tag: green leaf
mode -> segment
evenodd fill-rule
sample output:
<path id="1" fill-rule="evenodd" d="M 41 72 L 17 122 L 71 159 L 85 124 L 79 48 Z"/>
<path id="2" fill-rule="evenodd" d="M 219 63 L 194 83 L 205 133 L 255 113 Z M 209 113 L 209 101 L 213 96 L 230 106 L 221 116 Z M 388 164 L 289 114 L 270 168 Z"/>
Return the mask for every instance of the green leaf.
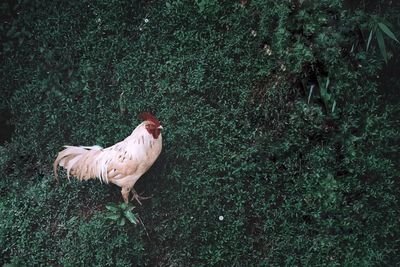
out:
<path id="1" fill-rule="evenodd" d="M 308 103 L 310 103 L 310 101 L 313 91 L 315 85 L 311 85 L 308 98 Z"/>
<path id="2" fill-rule="evenodd" d="M 120 204 L 119 207 L 123 210 L 125 210 L 126 209 L 128 205 L 124 202 Z"/>
<path id="3" fill-rule="evenodd" d="M 126 211 L 132 211 L 135 207 L 133 204 L 129 203 L 126 209 Z"/>
<path id="4" fill-rule="evenodd" d="M 379 28 L 389 37 L 395 41 L 399 43 L 399 42 L 392 31 L 388 28 L 388 26 L 383 23 L 378 23 Z"/>
<path id="5" fill-rule="evenodd" d="M 387 63 L 387 54 L 384 41 L 383 36 L 381 31 L 377 31 L 376 34 L 376 36 L 379 48 L 382 55 L 386 63 Z"/>
<path id="6" fill-rule="evenodd" d="M 124 226 L 126 222 L 125 218 L 123 216 L 120 221 L 118 223 L 119 226 Z"/>
<path id="7" fill-rule="evenodd" d="M 354 52 L 355 44 L 353 43 L 351 48 L 350 53 L 353 53 Z"/>
<path id="8" fill-rule="evenodd" d="M 125 217 L 133 224 L 137 224 L 136 216 L 130 211 L 125 211 L 127 212 L 124 212 Z"/>
<path id="9" fill-rule="evenodd" d="M 333 103 L 331 113 L 334 113 L 336 106 L 336 102 L 334 99 Z"/>
<path id="10" fill-rule="evenodd" d="M 111 215 L 107 215 L 106 218 L 111 220 L 116 221 L 121 217 L 119 214 L 109 214 Z"/>
<path id="11" fill-rule="evenodd" d="M 330 84 L 330 79 L 328 76 L 327 78 L 324 86 L 320 86 L 320 95 L 323 101 L 327 112 L 329 112 L 330 108 L 329 109 L 330 105 L 333 99 L 334 102 L 332 95 L 329 93 L 328 92 L 328 88 Z M 322 81 L 320 77 L 318 77 L 319 84 L 322 84 Z"/>
<path id="12" fill-rule="evenodd" d="M 327 77 L 326 85 L 325 86 L 327 90 L 328 88 L 330 83 L 330 79 L 331 78 Z"/>
<path id="13" fill-rule="evenodd" d="M 368 51 L 370 45 L 371 39 L 372 41 L 373 29 L 371 29 L 368 39 L 367 44 L 366 51 Z"/>
<path id="14" fill-rule="evenodd" d="M 107 209 L 114 212 L 118 211 L 118 207 L 115 206 L 115 204 L 110 204 L 105 206 L 106 208 Z"/>
<path id="15" fill-rule="evenodd" d="M 320 86 L 320 94 L 321 96 L 324 100 L 328 98 L 327 88 L 323 86 Z"/>

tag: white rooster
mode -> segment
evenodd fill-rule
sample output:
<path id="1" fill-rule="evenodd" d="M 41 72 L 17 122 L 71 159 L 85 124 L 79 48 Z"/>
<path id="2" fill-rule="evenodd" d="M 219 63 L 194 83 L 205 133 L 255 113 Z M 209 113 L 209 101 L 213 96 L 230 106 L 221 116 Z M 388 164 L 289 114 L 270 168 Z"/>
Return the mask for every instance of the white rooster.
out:
<path id="1" fill-rule="evenodd" d="M 161 123 L 150 113 L 145 112 L 138 115 L 144 122 L 137 126 L 130 136 L 124 140 L 110 147 L 104 149 L 99 146 L 65 146 L 65 149 L 58 153 L 58 155 L 53 165 L 55 177 L 57 178 L 57 173 L 58 165 L 66 169 L 68 180 L 71 175 L 80 180 L 87 180 L 93 178 L 97 178 L 102 182 L 115 184 L 122 188 L 121 193 L 125 203 L 129 203 L 129 192 L 133 191 L 133 197 L 141 204 L 140 199 L 142 199 L 133 188 L 136 182 L 153 164 L 161 153 L 162 147 Z"/>

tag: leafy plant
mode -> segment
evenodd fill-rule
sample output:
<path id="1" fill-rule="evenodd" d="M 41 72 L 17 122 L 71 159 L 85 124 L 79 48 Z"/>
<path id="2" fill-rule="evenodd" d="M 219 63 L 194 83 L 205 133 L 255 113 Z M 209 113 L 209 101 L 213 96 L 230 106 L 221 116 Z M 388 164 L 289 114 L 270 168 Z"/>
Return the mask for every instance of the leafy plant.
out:
<path id="1" fill-rule="evenodd" d="M 379 49 L 384 60 L 387 64 L 388 58 L 388 54 L 386 50 L 386 47 L 384 39 L 384 34 L 387 38 L 388 37 L 398 43 L 400 43 L 399 42 L 395 35 L 389 27 L 388 25 L 383 22 L 379 22 L 378 18 L 376 16 L 372 16 L 372 21 L 370 24 L 370 29 L 366 48 L 367 52 L 370 46 L 373 36 L 374 34 L 379 48 Z"/>
<path id="2" fill-rule="evenodd" d="M 129 204 L 123 202 L 123 203 L 116 205 L 118 204 L 112 203 L 108 204 L 105 206 L 108 211 L 109 209 L 109 213 L 104 217 L 112 221 L 113 222 L 120 226 L 124 226 L 126 222 L 127 221 L 131 223 L 136 225 L 138 221 L 137 216 L 132 212 L 135 207 L 130 203 L 127 203 Z"/>
<path id="3" fill-rule="evenodd" d="M 326 109 L 329 112 L 334 113 L 335 111 L 336 106 L 336 102 L 333 98 L 332 94 L 328 92 L 328 90 L 330 83 L 330 79 L 331 78 L 327 77 L 324 84 L 323 82 L 322 84 L 321 77 L 318 77 L 320 82 L 320 93 Z"/>
<path id="4" fill-rule="evenodd" d="M 201 14 L 210 13 L 214 14 L 217 13 L 220 7 L 217 0 L 196 0 L 196 3 L 199 9 L 199 11 Z"/>

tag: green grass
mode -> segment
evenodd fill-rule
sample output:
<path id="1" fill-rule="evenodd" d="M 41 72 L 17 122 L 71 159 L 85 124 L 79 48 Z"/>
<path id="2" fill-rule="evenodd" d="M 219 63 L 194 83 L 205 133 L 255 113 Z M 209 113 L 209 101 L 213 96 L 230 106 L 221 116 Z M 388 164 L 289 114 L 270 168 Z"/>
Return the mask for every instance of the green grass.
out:
<path id="1" fill-rule="evenodd" d="M 243 6 L 239 3 L 209 0 L 195 1 L 23 1 L 1 5 L 1 16 L 5 22 L 0 30 L 2 48 L 0 72 L 1 108 L 10 108 L 15 131 L 12 140 L 0 149 L 0 263 L 20 265 L 171 266 L 356 266 L 397 265 L 399 261 L 400 190 L 398 161 L 399 141 L 397 80 L 390 78 L 380 82 L 376 77 L 383 69 L 397 64 L 398 47 L 390 38 L 385 40 L 387 57 L 383 59 L 377 43 L 371 42 L 367 52 L 369 18 L 376 15 L 384 0 L 371 7 L 344 7 L 342 1 L 251 1 Z M 119 188 L 96 181 L 80 182 L 63 179 L 57 184 L 51 172 L 52 162 L 62 145 L 111 145 L 125 138 L 139 122 L 136 114 L 149 110 L 159 118 L 163 126 L 163 151 L 156 163 L 137 183 L 136 190 L 153 197 L 134 209 L 144 224 L 114 223 L 106 206 L 119 205 L 122 201 Z M 397 37 L 399 12 L 388 6 L 379 15 Z"/>

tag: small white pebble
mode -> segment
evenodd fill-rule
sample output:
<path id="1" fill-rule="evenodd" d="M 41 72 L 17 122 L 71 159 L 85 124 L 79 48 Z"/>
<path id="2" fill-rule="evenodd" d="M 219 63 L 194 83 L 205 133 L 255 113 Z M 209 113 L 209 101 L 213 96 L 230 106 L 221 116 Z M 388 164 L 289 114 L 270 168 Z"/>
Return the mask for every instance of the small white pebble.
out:
<path id="1" fill-rule="evenodd" d="M 224 218 L 221 214 L 221 216 L 219 216 L 219 220 L 222 221 L 224 220 Z"/>

